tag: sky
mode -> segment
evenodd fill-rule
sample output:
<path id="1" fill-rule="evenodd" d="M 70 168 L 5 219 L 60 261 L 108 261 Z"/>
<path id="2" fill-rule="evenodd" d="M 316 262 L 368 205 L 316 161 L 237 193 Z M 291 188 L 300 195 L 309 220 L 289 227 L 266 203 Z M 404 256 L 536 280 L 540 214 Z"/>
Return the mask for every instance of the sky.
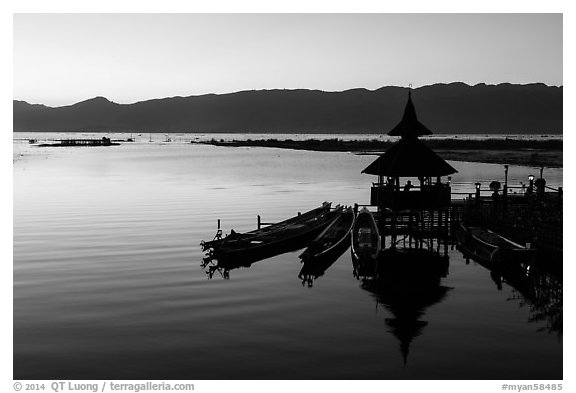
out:
<path id="1" fill-rule="evenodd" d="M 13 99 L 53 106 L 68 105 L 100 95 L 119 103 L 129 103 L 156 98 L 230 92 L 257 89 L 295 89 L 299 88 L 338 91 L 354 88 L 376 89 L 388 85 L 417 87 L 437 83 L 464 82 L 469 84 L 526 83 L 538 82 L 558 86 L 563 85 L 563 14 L 243 14 L 13 14 Z"/>

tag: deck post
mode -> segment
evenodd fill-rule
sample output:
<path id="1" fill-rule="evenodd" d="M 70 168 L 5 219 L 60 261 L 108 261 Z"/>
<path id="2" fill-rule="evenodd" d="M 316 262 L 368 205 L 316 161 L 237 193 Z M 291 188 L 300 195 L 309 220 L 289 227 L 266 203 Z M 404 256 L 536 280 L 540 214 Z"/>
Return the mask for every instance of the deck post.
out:
<path id="1" fill-rule="evenodd" d="M 504 165 L 505 169 L 505 180 L 503 190 L 503 195 L 505 200 L 506 200 L 508 192 L 508 175 L 509 165 L 507 164 Z"/>
<path id="2" fill-rule="evenodd" d="M 259 215 L 257 215 L 257 228 L 260 229 L 261 229 L 261 216 Z"/>
<path id="3" fill-rule="evenodd" d="M 429 210 L 429 229 L 428 233 L 429 241 L 429 250 L 433 251 L 433 237 L 432 233 L 434 226 L 434 212 L 433 210 Z"/>
<path id="4" fill-rule="evenodd" d="M 424 210 L 420 210 L 420 223 L 421 229 L 420 244 L 420 248 L 423 248 L 423 242 L 426 231 L 426 225 L 424 213 Z"/>
<path id="5" fill-rule="evenodd" d="M 409 245 L 411 249 L 412 247 L 412 238 L 414 233 L 413 224 L 412 210 L 410 210 L 409 215 L 409 225 L 408 223 L 409 229 L 408 228 L 409 238 Z"/>
<path id="6" fill-rule="evenodd" d="M 396 211 L 394 210 L 392 210 L 392 216 L 390 219 L 390 246 L 393 247 L 396 241 Z"/>

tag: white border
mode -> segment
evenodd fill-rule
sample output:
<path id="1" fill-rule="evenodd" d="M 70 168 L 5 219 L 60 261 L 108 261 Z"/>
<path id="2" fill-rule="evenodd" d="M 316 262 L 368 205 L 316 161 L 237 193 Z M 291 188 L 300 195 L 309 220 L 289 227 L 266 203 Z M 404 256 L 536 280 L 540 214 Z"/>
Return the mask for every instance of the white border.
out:
<path id="1" fill-rule="evenodd" d="M 134 12 L 157 13 L 180 12 L 244 12 L 313 12 L 317 13 L 330 12 L 340 13 L 379 12 L 393 13 L 406 12 L 432 13 L 449 12 L 462 12 L 467 13 L 490 12 L 564 13 L 564 122 L 566 151 L 571 152 L 573 145 L 572 132 L 576 132 L 573 119 L 572 75 L 575 68 L 573 57 L 575 19 L 569 1 L 517 1 L 487 0 L 470 5 L 460 1 L 435 1 L 413 0 L 405 2 L 357 1 L 323 1 L 301 0 L 280 3 L 261 0 L 250 0 L 246 1 L 225 0 L 197 2 L 185 1 L 130 1 L 106 0 L 95 2 L 83 2 L 75 0 L 46 0 L 20 1 L 13 0 L 1 3 L 2 13 L 0 21 L 2 52 L 9 55 L 3 56 L 1 77 L 3 90 L 1 132 L 6 133 L 1 146 L 3 150 L 2 183 L 11 185 L 3 187 L 2 220 L 2 295 L 2 311 L 5 317 L 1 329 L 3 348 L 1 362 L 3 391 L 13 391 L 12 370 L 12 279 L 12 168 L 8 163 L 11 156 L 12 138 L 12 17 L 12 13 L 97 12 Z M 326 381 L 191 381 L 196 383 L 196 390 L 204 392 L 229 391 L 266 392 L 271 390 L 291 393 L 297 389 L 348 392 L 359 389 L 388 388 L 393 390 L 428 391 L 439 389 L 444 392 L 492 392 L 501 391 L 502 382 L 517 384 L 563 382 L 558 381 Z M 565 331 L 564 342 L 564 391 L 572 388 L 568 382 L 573 379 L 566 365 L 572 364 L 573 339 L 571 333 L 573 322 L 573 295 L 570 289 L 574 269 L 571 264 L 574 254 L 567 249 L 564 277 L 569 281 L 564 310 Z M 564 163 L 566 207 L 566 223 L 574 223 L 572 192 L 574 159 L 566 153 Z M 571 241 L 572 230 L 570 225 L 565 225 L 565 241 Z"/>

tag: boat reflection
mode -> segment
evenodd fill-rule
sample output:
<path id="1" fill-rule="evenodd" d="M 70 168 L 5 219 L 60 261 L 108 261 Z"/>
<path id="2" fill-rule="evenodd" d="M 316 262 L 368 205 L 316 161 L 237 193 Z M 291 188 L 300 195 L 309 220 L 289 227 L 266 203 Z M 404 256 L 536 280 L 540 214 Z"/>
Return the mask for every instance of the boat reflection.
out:
<path id="1" fill-rule="evenodd" d="M 560 340 L 563 334 L 563 284 L 561 275 L 548 271 L 537 265 L 520 263 L 513 266 L 508 265 L 500 266 L 490 266 L 479 263 L 490 271 L 490 276 L 498 290 L 502 290 L 505 283 L 512 289 L 512 296 L 506 300 L 517 302 L 520 308 L 528 307 L 530 313 L 529 322 L 543 324 L 538 330 L 557 335 Z"/>
<path id="2" fill-rule="evenodd" d="M 283 221 L 262 227 L 259 220 L 258 229 L 244 233 L 232 231 L 223 238 L 219 220 L 218 229 L 212 241 L 201 241 L 200 246 L 206 254 L 201 265 L 211 279 L 216 272 L 220 272 L 223 278 L 228 279 L 230 270 L 242 267 L 250 267 L 253 263 L 285 253 L 298 250 L 305 247 L 331 224 L 343 212 L 343 207 L 339 205 L 331 210 L 331 203 L 325 201 L 321 206 Z"/>
<path id="3" fill-rule="evenodd" d="M 327 270 L 349 249 L 349 243 L 347 248 L 342 248 L 337 252 L 333 253 L 328 257 L 320 259 L 304 260 L 303 265 L 297 277 L 302 281 L 302 285 L 305 286 L 312 287 L 315 280 L 324 275 Z"/>
<path id="4" fill-rule="evenodd" d="M 528 322 L 542 323 L 546 326 L 538 330 L 557 334 L 560 339 L 563 333 L 563 298 L 562 283 L 559 278 L 548 272 L 540 271 L 537 268 L 527 269 L 525 276 L 517 278 L 509 276 L 502 277 L 513 289 L 514 295 L 513 300 L 519 300 L 519 307 L 529 307 L 531 315 Z"/>
<path id="5" fill-rule="evenodd" d="M 555 269 L 549 269 L 546 261 L 535 259 L 530 255 L 523 259 L 516 258 L 510 259 L 492 260 L 480 257 L 476 254 L 471 252 L 466 243 L 459 239 L 458 249 L 462 252 L 467 264 L 472 260 L 490 271 L 490 276 L 498 291 L 503 289 L 503 284 L 507 284 L 512 290 L 513 296 L 509 300 L 517 301 L 520 308 L 528 307 L 531 315 L 528 322 L 540 323 L 545 326 L 537 330 L 555 334 L 561 339 L 563 332 L 563 283 L 562 272 Z"/>
<path id="6" fill-rule="evenodd" d="M 230 271 L 241 268 L 250 268 L 255 263 L 282 254 L 295 251 L 303 248 L 307 244 L 302 242 L 279 245 L 276 249 L 271 249 L 256 256 L 243 256 L 230 259 L 218 259 L 212 255 L 204 256 L 201 266 L 205 271 L 209 279 L 212 279 L 217 272 L 223 279 L 230 279 Z"/>
<path id="7" fill-rule="evenodd" d="M 407 363 L 411 344 L 415 338 L 421 335 L 429 322 L 423 319 L 428 308 L 443 301 L 453 288 L 441 285 L 441 279 L 448 273 L 448 256 L 438 254 L 437 252 L 420 249 L 387 249 L 382 252 L 376 266 L 371 266 L 365 261 L 353 260 L 354 276 L 361 281 L 361 288 L 371 293 L 378 305 L 382 306 L 393 315 L 385 320 L 388 330 L 400 341 L 400 350 L 405 366 Z"/>

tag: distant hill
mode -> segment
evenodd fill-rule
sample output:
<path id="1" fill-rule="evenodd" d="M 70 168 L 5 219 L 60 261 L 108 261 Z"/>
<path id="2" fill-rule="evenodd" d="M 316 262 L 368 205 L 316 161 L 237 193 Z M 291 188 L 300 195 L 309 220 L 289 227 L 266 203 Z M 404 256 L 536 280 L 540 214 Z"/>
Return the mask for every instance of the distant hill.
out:
<path id="1" fill-rule="evenodd" d="M 13 101 L 13 131 L 157 132 L 231 132 L 284 133 L 386 133 L 401 119 L 409 89 L 398 87 L 384 87 L 376 90 L 356 89 L 339 92 L 326 92 L 315 90 L 265 90 L 148 100 L 131 104 L 116 104 L 101 96 L 69 106 L 53 107 L 29 104 L 23 101 Z M 536 84 L 520 85 L 508 84 L 490 85 L 480 84 L 473 86 L 461 83 L 431 85 L 411 90 L 419 119 L 436 134 L 487 133 L 561 134 L 563 130 L 563 88 Z"/>

